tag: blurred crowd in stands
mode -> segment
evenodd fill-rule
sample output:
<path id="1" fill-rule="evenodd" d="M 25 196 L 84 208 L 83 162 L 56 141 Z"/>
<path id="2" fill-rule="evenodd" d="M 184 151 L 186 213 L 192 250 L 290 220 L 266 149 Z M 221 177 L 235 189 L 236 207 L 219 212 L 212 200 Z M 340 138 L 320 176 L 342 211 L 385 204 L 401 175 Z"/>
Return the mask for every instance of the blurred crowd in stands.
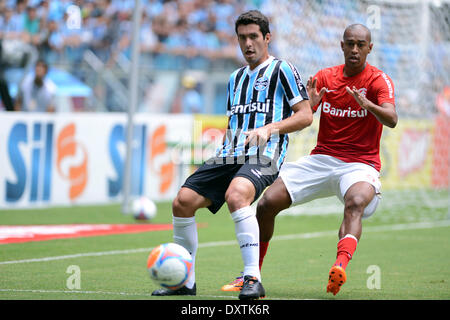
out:
<path id="1" fill-rule="evenodd" d="M 46 62 L 50 68 L 59 67 L 84 82 L 94 90 L 95 105 L 103 104 L 105 109 L 111 111 L 123 111 L 124 100 L 116 102 L 120 84 L 126 87 L 127 69 L 122 67 L 130 63 L 133 19 L 135 0 L 0 0 L 0 92 L 3 96 L 7 95 L 5 80 L 9 82 L 9 88 L 16 86 L 20 91 L 19 84 L 25 77 L 24 72 L 33 72 L 36 61 L 41 60 Z M 240 13 L 251 8 L 261 8 L 267 0 L 140 0 L 141 10 L 139 37 L 140 47 L 139 63 L 141 68 L 181 71 L 191 69 L 208 71 L 213 70 L 233 70 L 244 62 L 238 48 L 234 28 L 234 21 Z M 5 109 L 11 109 L 11 98 L 1 98 Z M 104 69 L 112 69 L 111 75 L 105 75 Z M 2 73 L 9 69 L 8 80 Z M 184 90 L 181 74 L 179 85 Z M 112 74 L 119 69 L 123 74 Z M 169 113 L 171 107 L 165 107 Z"/>
<path id="2" fill-rule="evenodd" d="M 64 62 L 76 69 L 81 60 L 86 49 L 92 50 L 102 62 L 112 64 L 122 54 L 129 57 L 131 45 L 133 12 L 135 0 L 0 0 L 0 36 L 2 40 L 4 64 L 24 65 L 31 54 L 37 54 L 38 58 L 43 58 L 51 65 Z M 234 33 L 234 21 L 238 14 L 249 7 L 260 7 L 263 1 L 223 0 L 141 0 L 142 14 L 140 32 L 140 49 L 144 60 L 151 59 L 160 68 L 208 68 L 210 61 L 221 59 L 234 61 L 239 58 Z"/>
<path id="3" fill-rule="evenodd" d="M 219 113 L 223 111 L 222 101 L 227 77 L 214 90 L 214 98 L 205 103 L 205 95 L 199 96 L 201 85 L 198 80 L 184 74 L 186 70 L 200 70 L 209 75 L 219 71 L 226 74 L 245 63 L 240 52 L 234 30 L 234 21 L 242 11 L 258 8 L 271 18 L 271 30 L 274 35 L 270 53 L 295 63 L 305 78 L 322 68 L 343 62 L 339 44 L 344 28 L 351 23 L 367 23 L 371 15 L 367 7 L 373 2 L 356 0 L 350 1 L 320 0 L 299 1 L 289 0 L 278 1 L 262 0 L 140 0 L 142 12 L 139 34 L 140 50 L 139 60 L 141 73 L 146 78 L 140 82 L 142 99 L 148 97 L 144 110 L 163 112 L 196 112 Z M 90 110 L 124 111 L 127 103 L 126 91 L 131 52 L 134 0 L 0 0 L 0 100 L 9 106 L 5 81 L 18 83 L 19 73 L 10 72 L 7 80 L 1 73 L 7 68 L 17 68 L 32 71 L 36 61 L 43 60 L 51 67 L 61 68 L 86 84 L 94 93 Z M 430 37 L 423 32 L 423 23 L 415 23 L 423 18 L 423 6 L 415 2 L 410 5 L 400 1 L 396 5 L 383 2 L 379 4 L 381 15 L 379 25 L 373 28 L 374 49 L 368 60 L 390 75 L 395 82 L 399 112 L 420 116 L 424 114 L 424 105 L 429 114 L 435 112 L 435 104 L 423 103 L 432 100 L 449 84 L 450 62 L 450 32 L 448 23 L 450 4 L 446 2 L 439 7 L 431 5 L 428 17 Z M 172 90 L 164 78 L 155 73 L 174 70 L 178 72 L 177 81 L 178 88 Z M 163 96 L 169 97 L 174 101 L 158 102 Z M 414 86 L 409 79 L 415 79 Z"/>

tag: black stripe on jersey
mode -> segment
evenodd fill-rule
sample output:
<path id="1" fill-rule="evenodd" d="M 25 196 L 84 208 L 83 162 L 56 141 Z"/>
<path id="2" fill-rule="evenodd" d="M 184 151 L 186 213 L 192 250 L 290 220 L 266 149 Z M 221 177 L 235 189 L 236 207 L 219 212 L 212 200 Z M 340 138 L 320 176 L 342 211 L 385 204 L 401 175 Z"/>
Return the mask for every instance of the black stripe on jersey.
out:
<path id="1" fill-rule="evenodd" d="M 242 67 L 237 73 L 235 77 L 234 83 L 233 94 L 233 98 L 236 91 L 241 78 L 246 68 L 247 67 Z"/>
<path id="2" fill-rule="evenodd" d="M 250 117 L 249 124 L 249 129 L 254 129 L 256 125 L 256 113 L 252 113 Z M 258 99 L 259 91 L 254 88 L 256 87 L 253 87 L 251 101 L 259 101 Z M 258 79 L 264 76 L 265 72 L 267 69 L 269 65 L 268 65 L 259 70 L 257 77 L 255 78 Z"/>
<path id="3" fill-rule="evenodd" d="M 247 73 L 243 81 L 240 91 L 239 103 L 243 105 L 246 104 L 247 95 L 247 91 L 250 79 L 249 75 Z"/>
<path id="4" fill-rule="evenodd" d="M 289 62 L 287 62 L 292 71 L 293 72 L 296 83 L 299 88 L 300 95 L 301 95 L 304 100 L 310 99 L 309 98 L 306 88 L 303 83 L 300 75 L 297 69 Z"/>
<path id="5" fill-rule="evenodd" d="M 288 118 L 292 114 L 292 110 L 289 104 L 289 100 L 293 99 L 294 95 L 292 89 L 286 76 L 281 69 L 280 76 L 280 80 L 285 90 L 286 95 L 283 98 L 282 107 L 283 119 Z M 303 93 L 302 90 L 304 87 L 301 82 L 301 79 L 299 74 L 295 67 L 291 63 L 287 62 L 294 75 L 297 85 L 301 85 L 300 93 L 303 99 L 307 99 L 308 97 L 305 90 Z M 285 141 L 289 144 L 289 135 L 285 134 L 280 134 L 280 138 L 278 143 L 276 152 L 281 155 L 283 145 Z"/>
<path id="6" fill-rule="evenodd" d="M 287 78 L 283 71 L 281 71 L 280 74 L 280 80 L 285 90 L 286 95 L 289 101 L 294 98 L 294 94 L 291 87 L 290 86 Z"/>
<path id="7" fill-rule="evenodd" d="M 248 131 L 249 130 L 254 129 L 256 126 L 256 113 L 254 112 L 252 112 L 249 117 Z M 254 88 L 256 87 L 253 87 L 251 99 L 251 101 L 258 101 L 258 97 L 259 91 Z M 269 65 L 266 66 L 260 69 L 256 78 L 257 79 L 258 79 L 264 76 L 264 74 L 267 69 Z M 245 147 L 245 154 L 247 154 L 249 147 L 250 147 L 248 143 Z"/>
<path id="8" fill-rule="evenodd" d="M 275 97 L 275 91 L 277 86 L 280 69 L 280 64 L 281 66 L 282 61 L 277 61 L 277 62 L 272 72 L 272 74 L 269 83 L 269 89 L 267 95 L 267 97 Z M 269 112 L 266 117 L 265 125 L 266 125 L 272 122 L 273 114 L 273 110 L 271 110 L 272 112 Z M 272 102 L 275 103 L 275 101 Z"/>
<path id="9" fill-rule="evenodd" d="M 249 83 L 250 76 L 247 73 L 246 75 L 241 86 L 240 91 L 239 103 L 243 105 L 246 103 L 247 91 L 247 90 Z M 245 114 L 236 114 L 237 118 L 237 128 L 236 133 L 234 138 L 234 142 L 233 149 L 238 143 L 238 139 L 240 136 L 242 131 L 244 118 Z"/>
<path id="10" fill-rule="evenodd" d="M 271 77 L 270 77 L 268 93 L 267 93 L 269 97 L 275 97 L 275 93 L 277 88 L 280 69 L 282 61 L 278 60 L 276 64 L 272 71 Z M 266 125 L 273 122 L 273 117 L 275 109 L 274 107 L 272 111 L 267 114 L 264 125 Z M 271 160 L 277 162 L 278 161 L 279 155 L 279 146 L 278 144 L 277 149 L 274 153 L 275 157 Z M 280 142 L 284 140 L 283 137 L 285 135 L 280 135 Z M 274 105 L 277 101 L 273 101 Z M 268 141 L 269 143 L 270 139 L 270 137 Z"/>
<path id="11" fill-rule="evenodd" d="M 273 159 L 277 161 L 278 161 L 279 157 L 280 153 L 281 155 L 283 145 L 286 139 L 288 144 L 289 142 L 289 136 L 286 134 L 280 134 L 279 141 L 276 151 L 275 151 L 278 156 L 275 158 Z"/>
<path id="12" fill-rule="evenodd" d="M 289 106 L 289 101 L 294 98 L 294 93 L 290 84 L 283 70 L 281 68 L 280 76 L 280 80 L 283 86 L 284 90 L 286 94 L 283 100 L 283 108 L 282 106 L 283 119 L 288 117 L 292 114 L 292 110 L 290 104 Z M 289 66 L 295 78 L 296 84 L 299 88 L 299 91 L 303 99 L 309 99 L 304 86 L 301 81 L 300 75 L 294 66 L 290 63 L 288 63 L 288 67 Z"/>
<path id="13" fill-rule="evenodd" d="M 227 111 L 230 112 L 233 104 L 234 96 L 240 80 L 245 70 L 245 67 L 242 67 L 242 68 L 238 70 L 234 76 L 234 86 L 235 87 L 231 88 L 231 84 L 232 82 L 230 80 L 227 86 L 228 93 L 227 102 Z"/>
<path id="14" fill-rule="evenodd" d="M 235 94 L 240 80 L 245 71 L 246 67 L 242 67 L 237 71 L 235 76 L 234 77 L 234 86 L 232 92 L 230 87 L 231 83 L 228 84 L 228 99 L 227 104 L 228 102 L 227 109 L 229 111 L 231 111 L 231 107 L 233 103 Z M 229 142 L 232 138 L 232 133 L 230 123 L 228 120 L 228 124 L 226 132 L 226 136 Z M 237 138 L 233 139 L 233 143 L 231 150 L 235 150 L 234 149 L 237 143 Z M 225 144 L 224 144 L 221 150 L 225 150 Z"/>
<path id="15" fill-rule="evenodd" d="M 280 69 L 280 82 L 281 82 L 284 89 L 285 95 L 283 96 L 282 103 L 282 115 L 283 119 L 287 118 L 288 117 L 292 114 L 292 109 L 289 103 L 290 100 L 294 98 L 294 93 L 290 84 L 286 76 L 286 75 L 282 69 Z M 291 64 L 287 64 L 290 66 L 296 80 L 296 82 L 301 81 L 295 74 L 299 75 L 297 74 L 293 68 Z M 306 97 L 302 96 L 302 100 Z"/>
<path id="16" fill-rule="evenodd" d="M 227 107 L 226 105 L 227 115 L 231 110 L 231 104 L 232 106 L 231 102 L 232 92 L 231 93 L 230 83 L 228 83 L 227 88 L 228 92 L 227 93 Z"/>

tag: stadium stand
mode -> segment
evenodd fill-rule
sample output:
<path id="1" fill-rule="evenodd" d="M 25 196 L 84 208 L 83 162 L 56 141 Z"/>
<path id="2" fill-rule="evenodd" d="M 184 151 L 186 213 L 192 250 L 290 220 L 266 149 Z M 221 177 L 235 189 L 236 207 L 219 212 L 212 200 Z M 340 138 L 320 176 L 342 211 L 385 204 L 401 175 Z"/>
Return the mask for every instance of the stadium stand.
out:
<path id="1" fill-rule="evenodd" d="M 382 11 L 381 28 L 374 27 L 375 49 L 370 59 L 395 80 L 399 114 L 416 117 L 426 114 L 431 115 L 438 112 L 434 102 L 448 85 L 450 45 L 449 18 L 449 1 L 394 1 L 372 0 L 334 1 L 329 0 L 313 1 L 227 0 L 142 0 L 142 22 L 140 28 L 140 67 L 139 110 L 146 112 L 170 112 L 181 109 L 173 107 L 174 99 L 182 88 L 182 79 L 196 71 L 197 89 L 204 94 L 205 113 L 222 114 L 227 74 L 243 63 L 234 34 L 234 20 L 241 11 L 256 7 L 271 17 L 273 32 L 278 32 L 277 41 L 271 44 L 273 53 L 295 62 L 304 76 L 312 75 L 321 68 L 341 63 L 341 56 L 335 49 L 345 25 L 354 22 L 367 23 L 371 15 L 370 7 L 375 6 Z M 97 111 L 125 111 L 127 103 L 127 90 L 131 50 L 132 16 L 135 0 L 61 0 L 0 0 L 0 12 L 1 66 L 13 97 L 18 83 L 37 59 L 44 58 L 52 68 L 68 73 L 91 88 L 93 94 L 76 110 Z M 410 79 L 417 79 L 412 87 Z M 296 12 L 290 16 L 285 12 Z"/>

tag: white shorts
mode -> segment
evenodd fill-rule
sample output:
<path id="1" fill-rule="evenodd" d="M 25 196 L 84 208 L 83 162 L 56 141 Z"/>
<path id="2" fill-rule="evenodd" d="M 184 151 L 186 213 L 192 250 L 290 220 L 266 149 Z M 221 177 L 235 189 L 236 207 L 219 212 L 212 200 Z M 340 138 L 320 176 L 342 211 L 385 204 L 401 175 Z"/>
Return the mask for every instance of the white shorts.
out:
<path id="1" fill-rule="evenodd" d="M 288 162 L 282 165 L 279 175 L 283 181 L 290 195 L 292 201 L 292 205 L 296 205 L 308 202 L 315 199 L 327 197 L 335 195 L 344 203 L 344 197 L 347 191 L 354 183 L 364 181 L 370 183 L 375 189 L 376 195 L 364 210 L 363 219 L 371 216 L 375 211 L 381 198 L 381 183 L 379 179 L 379 172 L 374 168 L 366 164 L 354 162 L 348 163 L 331 156 L 315 154 L 303 157 L 294 162 Z"/>

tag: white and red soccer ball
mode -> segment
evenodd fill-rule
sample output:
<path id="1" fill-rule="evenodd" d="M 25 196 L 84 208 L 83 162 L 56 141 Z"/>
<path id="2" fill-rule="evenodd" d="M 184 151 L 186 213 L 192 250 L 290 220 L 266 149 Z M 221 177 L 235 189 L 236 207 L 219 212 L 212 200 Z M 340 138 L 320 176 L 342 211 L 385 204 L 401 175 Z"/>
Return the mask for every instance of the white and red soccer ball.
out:
<path id="1" fill-rule="evenodd" d="M 169 289 L 175 290 L 184 286 L 188 279 L 192 269 L 192 258 L 189 252 L 183 246 L 173 243 L 166 243 L 158 246 L 152 250 L 148 257 L 147 263 L 147 267 L 150 277 L 156 284 Z"/>
<path id="2" fill-rule="evenodd" d="M 135 219 L 140 220 L 149 220 L 153 219 L 156 215 L 157 211 L 157 208 L 154 202 L 148 198 L 143 196 L 134 200 L 133 199 L 132 208 L 132 212 Z"/>

